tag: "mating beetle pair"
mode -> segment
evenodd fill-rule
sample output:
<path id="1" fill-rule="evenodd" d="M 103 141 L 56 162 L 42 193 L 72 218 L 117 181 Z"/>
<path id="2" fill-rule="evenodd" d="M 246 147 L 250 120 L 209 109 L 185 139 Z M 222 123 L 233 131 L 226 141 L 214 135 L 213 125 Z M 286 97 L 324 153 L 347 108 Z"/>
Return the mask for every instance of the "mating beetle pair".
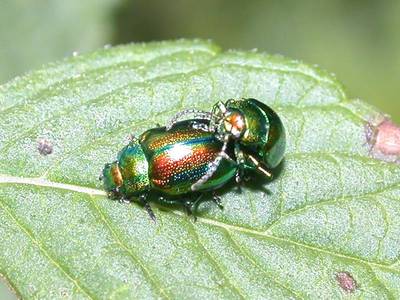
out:
<path id="1" fill-rule="evenodd" d="M 279 117 L 270 107 L 255 99 L 243 99 L 241 100 L 229 100 L 225 103 L 219 102 L 214 106 L 211 112 L 205 112 L 191 109 L 177 113 L 166 126 L 148 130 L 137 138 L 132 138 L 129 144 L 121 150 L 116 161 L 105 165 L 101 179 L 110 198 L 128 200 L 136 197 L 143 203 L 151 218 L 155 221 L 155 217 L 150 207 L 148 198 L 149 192 L 157 192 L 160 196 L 158 200 L 161 204 L 183 204 L 189 213 L 196 210 L 201 197 L 205 192 L 214 191 L 234 178 L 239 183 L 247 170 L 257 171 L 267 177 L 272 177 L 271 170 L 277 166 L 282 161 L 285 149 L 286 140 L 284 127 Z M 181 196 L 197 193 L 199 197 L 185 199 Z M 214 195 L 214 201 L 220 206 L 219 198 Z M 190 115 L 192 119 L 180 120 Z"/>

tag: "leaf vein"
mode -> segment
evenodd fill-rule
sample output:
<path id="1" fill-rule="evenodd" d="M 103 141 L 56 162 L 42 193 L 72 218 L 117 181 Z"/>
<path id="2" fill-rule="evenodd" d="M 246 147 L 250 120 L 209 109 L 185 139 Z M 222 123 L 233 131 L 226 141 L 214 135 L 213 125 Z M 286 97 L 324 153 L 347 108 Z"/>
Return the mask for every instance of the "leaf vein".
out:
<path id="1" fill-rule="evenodd" d="M 385 270 L 388 270 L 397 274 L 400 274 L 400 270 L 395 269 L 390 265 L 372 262 L 361 258 L 350 256 L 325 249 L 319 248 L 303 243 L 289 239 L 276 236 L 270 234 L 269 230 L 265 231 L 260 231 L 236 225 L 231 225 L 223 223 L 219 221 L 208 218 L 198 217 L 198 221 L 209 225 L 232 230 L 237 232 L 251 234 L 262 238 L 289 243 L 304 248 L 323 253 L 329 254 L 333 256 L 345 258 L 354 261 L 364 264 L 378 267 Z M 58 183 L 45 180 L 38 178 L 25 178 L 2 175 L 0 173 L 0 184 L 8 183 L 17 184 L 24 184 L 48 187 L 72 191 L 87 194 L 99 196 L 106 196 L 105 192 L 101 190 L 95 189 L 74 185 Z M 178 211 L 172 211 L 171 213 L 181 217 L 186 217 L 184 214 Z"/>
<path id="2" fill-rule="evenodd" d="M 251 256 L 246 250 L 241 248 L 228 229 L 224 229 L 224 230 L 227 234 L 228 239 L 231 241 L 232 247 L 238 251 L 240 253 L 253 265 L 264 274 L 277 285 L 283 288 L 299 299 L 304 299 L 299 294 L 284 284 L 278 281 L 268 272 L 261 267 Z"/>
<path id="3" fill-rule="evenodd" d="M 123 243 L 122 239 L 116 230 L 114 230 L 112 225 L 108 221 L 100 207 L 96 204 L 92 195 L 90 195 L 90 202 L 92 206 L 100 217 L 105 226 L 106 226 L 112 235 L 114 239 L 121 248 L 126 251 L 133 261 L 139 265 L 148 281 L 159 291 L 162 298 L 167 299 L 171 299 L 171 297 L 166 294 L 166 290 L 161 287 L 160 281 L 154 279 L 155 275 L 150 273 L 150 272 L 143 263 L 133 251 L 128 246 Z"/>
<path id="4" fill-rule="evenodd" d="M 73 283 L 75 287 L 90 299 L 95 299 L 95 297 L 91 295 L 91 292 L 80 285 L 77 279 L 75 279 L 63 265 L 51 256 L 39 240 L 35 238 L 33 234 L 18 220 L 16 216 L 11 210 L 7 208 L 5 204 L 0 201 L 0 206 L 9 216 L 14 222 L 21 231 L 31 240 L 33 244 L 37 246 L 38 248 L 44 255 L 48 259 L 50 263 L 54 265 L 69 281 Z"/>
<path id="5" fill-rule="evenodd" d="M 345 202 L 351 200 L 363 198 L 366 198 L 370 196 L 377 196 L 390 190 L 396 189 L 396 188 L 400 187 L 400 184 L 397 182 L 391 185 L 388 185 L 380 189 L 366 192 L 354 195 L 342 196 L 327 199 L 327 200 L 320 199 L 319 202 L 306 204 L 295 209 L 282 214 L 280 219 L 276 220 L 277 221 L 273 223 L 266 229 L 269 231 L 280 222 L 283 218 L 292 216 L 300 214 L 308 209 L 313 207 L 317 208 L 332 204 L 337 204 L 341 202 Z"/>
<path id="6" fill-rule="evenodd" d="M 248 297 L 245 297 L 239 289 L 234 285 L 231 282 L 228 278 L 223 272 L 221 267 L 217 261 L 210 253 L 201 240 L 200 236 L 194 228 L 194 226 L 189 222 L 188 222 L 190 230 L 192 233 L 194 237 L 197 242 L 204 250 L 205 255 L 209 258 L 210 262 L 214 265 L 215 269 L 229 286 L 232 291 L 236 292 L 237 296 L 238 294 L 241 299 L 245 299 Z"/>

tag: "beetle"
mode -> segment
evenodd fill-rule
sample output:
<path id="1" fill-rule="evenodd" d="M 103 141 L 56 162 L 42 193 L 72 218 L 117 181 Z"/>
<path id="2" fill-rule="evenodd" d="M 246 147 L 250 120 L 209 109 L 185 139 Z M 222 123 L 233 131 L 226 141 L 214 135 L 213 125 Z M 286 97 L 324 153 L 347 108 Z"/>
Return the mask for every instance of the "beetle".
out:
<path id="1" fill-rule="evenodd" d="M 237 172 L 236 181 L 240 182 L 243 177 L 245 170 L 257 170 L 267 177 L 272 178 L 271 170 L 277 167 L 283 159 L 286 146 L 286 136 L 285 129 L 281 120 L 277 113 L 271 108 L 258 100 L 251 98 L 237 100 L 230 99 L 224 103 L 220 101 L 213 106 L 212 112 L 206 112 L 194 109 L 190 109 L 179 112 L 169 121 L 167 128 L 171 128 L 177 121 L 187 115 L 191 115 L 208 119 L 210 122 L 208 126 L 205 130 L 212 132 L 221 140 L 234 140 L 234 146 L 235 158 L 237 162 L 239 171 Z M 213 175 L 209 172 L 198 182 L 199 186 Z M 219 160 L 217 159 L 213 163 L 214 167 L 213 170 L 217 169 Z M 195 190 L 196 186 L 195 184 L 192 189 Z"/>
<path id="2" fill-rule="evenodd" d="M 137 138 L 132 138 L 128 145 L 123 148 L 119 153 L 116 161 L 105 165 L 101 178 L 109 198 L 128 200 L 137 197 L 142 203 L 152 219 L 156 220 L 149 204 L 148 196 L 153 191 L 162 195 L 157 200 L 162 204 L 183 204 L 189 213 L 196 209 L 202 193 L 215 190 L 222 186 L 236 175 L 238 168 L 236 161 L 229 156 L 234 154 L 228 148 L 228 144 L 218 139 L 214 133 L 204 130 L 209 124 L 208 120 L 197 119 L 177 122 L 168 130 L 164 127 L 154 128 L 146 131 Z M 209 173 L 212 163 L 219 157 L 221 157 L 217 168 L 209 179 L 196 189 L 199 195 L 196 200 L 185 200 L 180 196 L 192 193 L 192 185 L 198 182 L 204 175 Z M 214 196 L 213 200 L 221 207 L 218 196 Z"/>
<path id="3" fill-rule="evenodd" d="M 176 114 L 168 123 L 166 127 L 153 128 L 143 133 L 138 139 L 134 138 L 128 145 L 121 150 L 116 161 L 105 165 L 101 179 L 110 198 L 127 199 L 138 198 L 154 221 L 155 217 L 149 204 L 148 196 L 153 190 L 161 195 L 158 200 L 161 204 L 183 204 L 189 213 L 195 211 L 203 193 L 216 190 L 234 178 L 240 183 L 246 170 L 257 171 L 267 177 L 272 178 L 271 169 L 275 168 L 283 159 L 285 147 L 285 130 L 279 117 L 270 107 L 255 99 L 242 99 L 216 103 L 210 113 L 193 109 L 184 110 Z M 200 196 L 195 200 L 184 200 L 182 195 L 196 193 Z M 179 120 L 188 115 L 193 115 L 196 119 L 184 120 Z M 221 207 L 219 196 L 214 195 L 213 200 Z"/>

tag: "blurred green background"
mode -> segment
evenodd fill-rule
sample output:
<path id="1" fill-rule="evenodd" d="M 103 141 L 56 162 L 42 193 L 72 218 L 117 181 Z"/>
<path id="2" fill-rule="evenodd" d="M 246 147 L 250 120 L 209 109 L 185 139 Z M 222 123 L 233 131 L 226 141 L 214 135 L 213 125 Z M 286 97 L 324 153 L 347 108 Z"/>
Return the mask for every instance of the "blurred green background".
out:
<path id="1" fill-rule="evenodd" d="M 364 99 L 400 121 L 400 102 L 397 95 L 400 76 L 400 0 L 377 1 L 373 0 L 302 0 L 253 0 L 249 1 L 231 0 L 173 0 L 169 1 L 153 0 L 34 0 L 2 0 L 0 4 L 0 83 L 13 77 L 52 61 L 71 55 L 74 51 L 85 52 L 110 44 L 167 39 L 200 37 L 213 40 L 224 48 L 252 49 L 285 55 L 312 64 L 316 64 L 336 74 L 345 85 L 350 96 Z"/>
<path id="2" fill-rule="evenodd" d="M 0 0 L 0 83 L 49 62 L 71 55 L 74 51 L 85 52 L 110 44 L 180 38 L 200 38 L 211 39 L 224 48 L 257 49 L 271 53 L 282 54 L 312 64 L 316 64 L 336 74 L 346 87 L 349 95 L 373 103 L 400 123 L 400 101 L 397 94 L 400 75 L 400 0 L 322 0 L 318 1 L 304 0 L 253 0 L 249 1 L 231 0 L 172 0 L 168 1 L 142 0 Z M 9 299 L 4 293 L 5 288 L 0 286 L 0 299 Z"/>
<path id="3" fill-rule="evenodd" d="M 358 97 L 374 104 L 400 122 L 400 102 L 397 95 L 400 76 L 400 0 L 377 1 L 373 0 L 302 0 L 253 0 L 249 1 L 231 0 L 173 0 L 169 1 L 153 0 L 34 0 L 2 0 L 0 4 L 0 83 L 13 77 L 52 61 L 71 55 L 74 51 L 85 52 L 110 44 L 167 39 L 200 37 L 213 40 L 224 48 L 257 49 L 271 53 L 277 53 L 318 65 L 336 74 L 345 85 L 351 97 Z"/>

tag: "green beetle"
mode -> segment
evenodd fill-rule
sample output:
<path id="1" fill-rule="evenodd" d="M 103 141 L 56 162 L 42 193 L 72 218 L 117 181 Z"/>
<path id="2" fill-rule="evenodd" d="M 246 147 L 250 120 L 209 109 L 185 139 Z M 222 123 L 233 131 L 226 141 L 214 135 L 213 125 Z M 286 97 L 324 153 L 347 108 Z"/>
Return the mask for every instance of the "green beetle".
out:
<path id="1" fill-rule="evenodd" d="M 137 139 L 132 139 L 130 143 L 121 150 L 116 161 L 105 165 L 101 178 L 105 188 L 110 198 L 127 199 L 138 197 L 144 205 L 150 216 L 155 221 L 155 217 L 148 203 L 148 194 L 153 191 L 167 197 L 160 197 L 158 201 L 164 204 L 172 204 L 179 203 L 184 205 L 190 212 L 197 207 L 200 197 L 195 201 L 185 199 L 179 196 L 193 192 L 192 186 L 198 182 L 201 178 L 212 171 L 213 175 L 205 182 L 197 186 L 196 192 L 201 193 L 218 189 L 234 177 L 238 169 L 236 161 L 229 156 L 234 154 L 228 149 L 228 145 L 218 139 L 214 133 L 204 130 L 210 123 L 206 120 L 188 120 L 176 123 L 168 130 L 164 127 L 147 130 Z M 212 163 L 221 156 L 218 166 L 214 171 Z M 214 199 L 220 207 L 219 198 L 215 196 Z"/>
<path id="2" fill-rule="evenodd" d="M 276 168 L 283 159 L 286 145 L 286 135 L 284 127 L 280 118 L 270 107 L 255 99 L 251 99 L 239 100 L 228 100 L 224 105 L 221 101 L 214 106 L 214 114 L 220 119 L 216 121 L 219 126 L 216 131 L 221 135 L 230 134 L 237 143 L 237 155 L 238 159 L 245 159 L 242 164 L 249 168 L 256 168 L 260 166 L 268 170 Z"/>
<path id="3" fill-rule="evenodd" d="M 148 203 L 148 194 L 154 191 L 166 196 L 158 198 L 162 204 L 173 203 L 182 203 L 189 211 L 196 210 L 200 197 L 195 200 L 185 200 L 180 196 L 195 192 L 200 195 L 207 191 L 215 191 L 233 178 L 240 183 L 246 170 L 255 170 L 267 177 L 272 178 L 271 169 L 277 167 L 282 160 L 284 155 L 286 140 L 284 127 L 279 117 L 270 107 L 255 99 L 243 99 L 241 100 L 229 100 L 225 103 L 219 102 L 214 106 L 212 112 L 205 112 L 192 109 L 182 111 L 176 114 L 165 127 L 151 129 L 143 133 L 138 139 L 134 139 L 125 147 L 120 152 L 116 161 L 104 166 L 102 178 L 106 190 L 110 198 L 128 199 L 138 197 L 154 221 L 155 217 Z M 196 119 L 178 121 L 183 117 L 193 113 Z M 214 201 L 220 206 L 219 197 L 213 197 Z"/>
<path id="4" fill-rule="evenodd" d="M 235 159 L 238 164 L 238 170 L 236 180 L 240 182 L 245 170 L 256 170 L 268 177 L 272 177 L 271 169 L 275 168 L 280 164 L 283 159 L 286 145 L 286 136 L 284 127 L 282 121 L 275 111 L 265 104 L 255 99 L 250 98 L 237 100 L 230 99 L 224 103 L 220 102 L 214 105 L 211 113 L 193 109 L 189 109 L 178 113 L 172 118 L 167 126 L 168 129 L 176 122 L 183 117 L 187 115 L 209 119 L 210 123 L 206 130 L 212 132 L 222 141 L 230 140 L 234 141 L 234 145 Z M 209 173 L 198 182 L 198 186 L 207 181 L 213 174 Z M 217 166 L 217 162 L 213 164 Z"/>

